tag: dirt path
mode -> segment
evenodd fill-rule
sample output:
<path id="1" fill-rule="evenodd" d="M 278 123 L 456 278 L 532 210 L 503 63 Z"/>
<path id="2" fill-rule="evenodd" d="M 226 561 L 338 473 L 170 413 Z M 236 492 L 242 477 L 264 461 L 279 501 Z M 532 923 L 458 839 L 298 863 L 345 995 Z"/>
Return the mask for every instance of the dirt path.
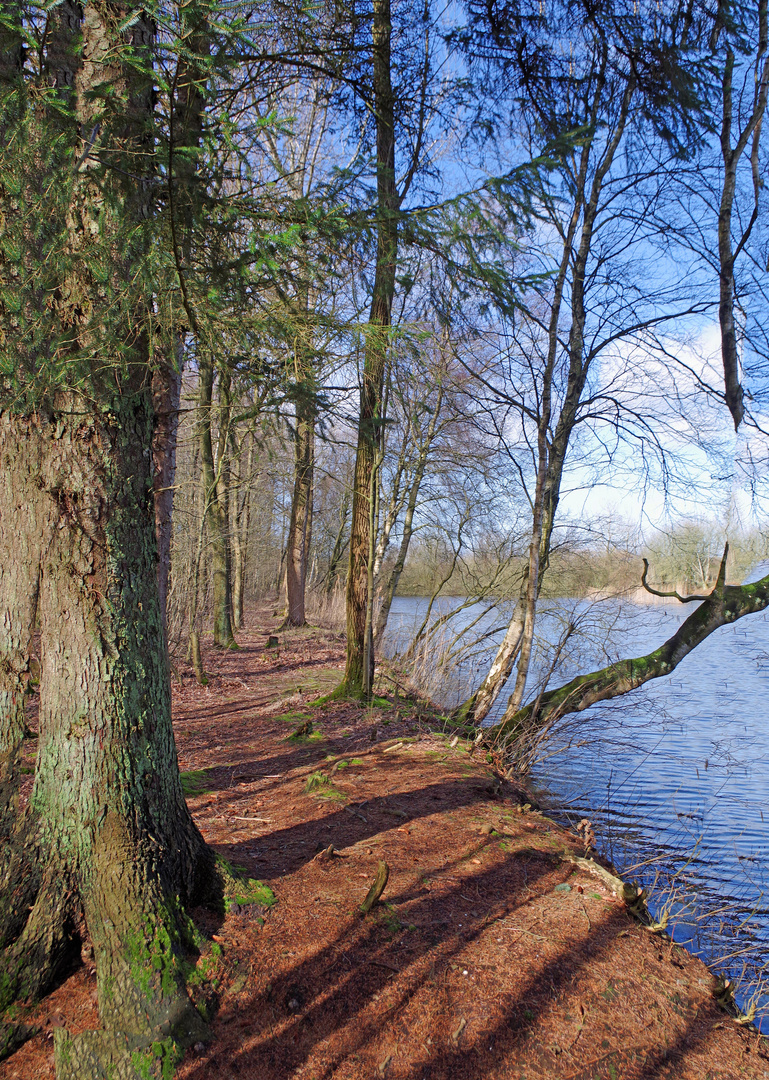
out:
<path id="1" fill-rule="evenodd" d="M 523 810 L 521 792 L 500 782 L 468 746 L 432 729 L 413 705 L 365 710 L 350 704 L 310 710 L 305 704 L 336 685 L 343 662 L 343 643 L 327 631 L 303 630 L 280 635 L 277 650 L 265 647 L 276 621 L 264 610 L 257 612 L 237 654 L 204 653 L 211 683 L 201 690 L 186 671 L 175 693 L 175 726 L 190 804 L 206 839 L 227 859 L 245 867 L 273 890 L 277 902 L 268 910 L 254 904 L 233 907 L 223 921 L 199 911 L 200 924 L 212 938 L 199 963 L 198 999 L 213 1017 L 214 1042 L 190 1051 L 178 1074 L 185 1080 L 400 1080 L 662 1080 L 769 1080 L 766 1040 L 739 1026 L 713 1000 L 713 978 L 704 965 L 636 921 L 603 881 L 562 858 L 582 852 L 579 839 L 535 811 Z M 36 1010 L 46 1030 L 0 1067 L 0 1079 L 52 1077 L 50 1028 L 59 1022 L 75 1029 L 95 1025 L 92 975 L 87 964 Z M 391 870 L 382 901 L 364 918 L 358 910 L 382 860 Z M 286 738 L 308 719 L 313 729 L 298 738 Z"/>

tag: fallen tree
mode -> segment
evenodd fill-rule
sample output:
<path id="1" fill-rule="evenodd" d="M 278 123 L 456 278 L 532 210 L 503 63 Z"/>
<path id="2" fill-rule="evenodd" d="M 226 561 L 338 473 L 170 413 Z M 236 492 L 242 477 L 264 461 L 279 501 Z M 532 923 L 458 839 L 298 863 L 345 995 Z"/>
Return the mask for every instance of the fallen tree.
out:
<path id="1" fill-rule="evenodd" d="M 682 596 L 674 591 L 658 591 L 647 584 L 648 563 L 645 559 L 642 584 L 647 591 L 657 596 L 675 599 L 682 603 L 700 602 L 698 607 L 662 645 L 646 655 L 617 661 L 599 670 L 578 676 L 562 686 L 544 691 L 522 708 L 513 708 L 512 699 L 499 723 L 488 730 L 488 739 L 497 744 L 506 743 L 517 761 L 521 756 L 515 749 L 516 744 L 522 748 L 541 737 L 566 715 L 581 712 L 596 704 L 625 694 L 650 681 L 670 674 L 682 660 L 717 629 L 769 607 L 769 574 L 750 584 L 728 586 L 725 582 L 728 543 L 722 558 L 716 583 L 712 591 L 702 595 Z"/>

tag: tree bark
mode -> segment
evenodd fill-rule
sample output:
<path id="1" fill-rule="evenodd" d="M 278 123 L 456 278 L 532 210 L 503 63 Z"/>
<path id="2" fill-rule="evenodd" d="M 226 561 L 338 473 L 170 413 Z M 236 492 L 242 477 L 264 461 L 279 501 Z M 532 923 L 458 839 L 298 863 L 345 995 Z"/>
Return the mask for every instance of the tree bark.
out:
<path id="1" fill-rule="evenodd" d="M 214 458 L 212 426 L 214 371 L 212 361 L 201 358 L 199 368 L 199 388 L 197 418 L 201 465 L 205 497 L 205 513 L 210 539 L 213 585 L 213 623 L 214 645 L 223 648 L 236 648 L 232 623 L 231 563 L 228 532 L 229 528 L 229 515 L 227 503 L 229 493 L 228 474 L 228 443 L 226 429 L 222 440 L 221 432 L 229 426 L 229 370 L 223 370 L 220 374 L 219 392 L 220 400 L 220 443 L 218 459 Z"/>
<path id="2" fill-rule="evenodd" d="M 170 695 L 157 588 L 157 552 L 147 447 L 151 445 L 153 417 L 149 390 L 123 386 L 121 397 L 99 416 L 89 416 L 87 405 L 73 397 L 59 404 L 56 413 L 58 439 L 51 440 L 42 499 L 54 503 L 53 540 L 45 552 L 41 578 L 42 655 L 39 756 L 29 812 L 35 824 L 37 859 L 42 865 L 40 890 L 10 956 L 24 956 L 24 976 L 14 991 L 28 993 L 31 978 L 41 990 L 66 952 L 81 910 L 94 948 L 101 1030 L 71 1039 L 62 1032 L 56 1047 L 60 1077 L 81 1077 L 127 1056 L 138 1033 L 145 1049 L 153 1039 L 167 1044 L 164 1053 L 172 1055 L 172 1042 L 200 1038 L 203 1026 L 184 989 L 184 957 L 195 944 L 181 906 L 203 896 L 213 877 L 214 861 L 191 818 L 182 794 L 170 715 Z"/>
<path id="3" fill-rule="evenodd" d="M 41 471 L 40 425 L 35 417 L 25 418 L 6 412 L 0 414 L 0 581 L 0 831 L 4 834 L 14 826 L 18 800 L 19 756 L 25 733 L 25 696 L 33 675 L 30 666 L 30 652 L 37 612 L 41 555 L 50 535 L 50 521 L 40 504 L 38 487 Z"/>
<path id="4" fill-rule="evenodd" d="M 183 352 L 182 338 L 178 336 L 176 354 L 172 362 L 163 362 L 154 373 L 152 383 L 155 424 L 152 451 L 154 467 L 153 485 L 154 489 L 155 524 L 158 550 L 158 583 L 160 607 L 164 639 L 168 647 L 167 620 L 167 604 L 171 557 L 172 524 L 177 441 L 182 380 Z"/>
<path id="5" fill-rule="evenodd" d="M 244 613 L 250 521 L 251 480 L 253 473 L 254 454 L 256 442 L 255 431 L 255 420 L 253 420 L 246 436 L 248 440 L 248 451 L 244 478 L 242 468 L 242 445 L 238 458 L 239 481 L 237 494 L 234 500 L 233 541 L 233 618 L 236 631 L 243 628 L 244 622 Z M 230 440 L 234 445 L 234 432 Z"/>
<path id="6" fill-rule="evenodd" d="M 286 577 L 286 601 L 287 605 L 286 624 L 290 626 L 302 626 L 306 624 L 305 601 L 307 572 L 312 523 L 315 427 L 315 408 L 312 402 L 300 401 L 297 406 L 297 423 L 295 440 L 294 483 L 287 546 Z"/>
<path id="7" fill-rule="evenodd" d="M 390 0 L 373 0 L 373 79 L 376 128 L 377 190 L 377 251 L 373 296 L 365 339 L 350 537 L 350 553 L 346 597 L 347 633 L 347 666 L 338 694 L 362 698 L 365 684 L 373 681 L 374 650 L 369 650 L 369 671 L 364 675 L 370 534 L 370 512 L 371 480 L 381 429 L 381 410 L 396 272 L 399 198 L 395 181 L 395 141 L 394 100 L 391 79 L 391 23 Z"/>

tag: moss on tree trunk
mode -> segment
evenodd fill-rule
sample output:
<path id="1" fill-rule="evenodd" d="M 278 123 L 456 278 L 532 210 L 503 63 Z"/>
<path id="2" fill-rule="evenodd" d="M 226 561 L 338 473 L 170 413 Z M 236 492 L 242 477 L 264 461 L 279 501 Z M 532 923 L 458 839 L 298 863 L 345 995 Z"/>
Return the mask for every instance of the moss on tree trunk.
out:
<path id="1" fill-rule="evenodd" d="M 26 124 L 18 141 L 29 140 L 32 164 L 52 141 L 61 146 L 61 173 L 40 192 L 29 167 L 29 200 L 59 245 L 41 306 L 35 278 L 13 277 L 14 268 L 1 264 L 2 279 L 20 292 L 23 311 L 36 311 L 36 338 L 18 331 L 13 310 L 0 306 L 3 358 L 0 409 L 0 763 L 6 796 L 0 803 L 0 1011 L 17 999 L 38 997 L 66 973 L 88 936 L 95 955 L 100 1030 L 73 1037 L 61 1030 L 55 1039 L 59 1080 L 165 1076 L 182 1046 L 205 1035 L 205 1026 L 185 991 L 187 958 L 195 949 L 195 933 L 184 906 L 217 899 L 223 887 L 214 858 L 193 823 L 182 793 L 170 716 L 170 693 L 158 587 L 152 451 L 155 422 L 144 288 L 140 271 L 148 254 L 152 191 L 152 20 L 139 8 L 126 24 L 126 8 L 99 0 L 80 9 L 69 5 L 46 39 L 54 95 L 71 98 L 78 129 L 56 109 L 48 132 L 43 101 L 28 124 L 22 106 L 3 103 L 2 125 Z M 23 690 L 29 675 L 29 643 L 36 615 L 41 635 L 39 747 L 33 789 L 23 814 L 18 814 L 13 794 L 16 756 L 23 729 Z M 32 266 L 38 253 L 23 223 L 12 217 L 19 200 L 0 184 L 4 220 L 25 252 L 22 266 Z M 0 1050 L 10 1052 L 20 1033 L 3 1029 Z M 73 33 L 80 38 L 73 70 L 65 65 Z"/>
<path id="2" fill-rule="evenodd" d="M 156 575 L 157 557 L 149 448 L 153 421 L 149 385 L 128 388 L 97 414 L 73 394 L 59 399 L 51 419 L 27 423 L 38 439 L 37 472 L 30 486 L 36 510 L 16 533 L 29 555 L 27 577 L 39 568 L 42 653 L 39 754 L 33 789 L 25 816 L 8 843 L 0 907 L 0 927 L 6 948 L 0 963 L 0 1005 L 44 992 L 80 952 L 79 927 L 84 923 L 94 947 L 101 1032 L 76 1038 L 58 1037 L 57 1058 L 60 1077 L 107 1076 L 109 1065 L 122 1061 L 117 1075 L 131 1075 L 127 1063 L 156 1043 L 166 1055 L 204 1034 L 204 1025 L 185 992 L 185 958 L 194 947 L 194 934 L 182 905 L 211 896 L 217 880 L 214 861 L 191 818 L 182 793 L 170 715 L 170 697 Z M 48 538 L 42 553 L 35 546 L 39 535 Z M 39 521 L 50 521 L 49 532 L 40 533 Z M 2 416 L 2 429 L 19 427 Z"/>

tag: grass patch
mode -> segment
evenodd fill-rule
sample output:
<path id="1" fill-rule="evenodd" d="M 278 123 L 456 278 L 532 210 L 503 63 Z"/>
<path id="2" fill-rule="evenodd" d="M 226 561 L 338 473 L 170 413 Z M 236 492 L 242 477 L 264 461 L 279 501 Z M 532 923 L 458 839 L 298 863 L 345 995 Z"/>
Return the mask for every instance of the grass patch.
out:
<path id="1" fill-rule="evenodd" d="M 309 744 L 324 741 L 325 737 L 320 731 L 314 731 L 307 735 L 303 734 L 299 735 L 292 735 L 288 737 L 292 743 L 303 744 Z"/>
<path id="2" fill-rule="evenodd" d="M 274 720 L 290 723 L 296 723 L 302 720 L 306 720 L 310 718 L 310 714 L 302 711 L 292 711 L 276 716 Z"/>
<path id="3" fill-rule="evenodd" d="M 186 797 L 192 797 L 207 794 L 214 790 L 210 785 L 210 778 L 211 769 L 203 769 L 181 772 L 181 783 L 183 792 Z"/>

